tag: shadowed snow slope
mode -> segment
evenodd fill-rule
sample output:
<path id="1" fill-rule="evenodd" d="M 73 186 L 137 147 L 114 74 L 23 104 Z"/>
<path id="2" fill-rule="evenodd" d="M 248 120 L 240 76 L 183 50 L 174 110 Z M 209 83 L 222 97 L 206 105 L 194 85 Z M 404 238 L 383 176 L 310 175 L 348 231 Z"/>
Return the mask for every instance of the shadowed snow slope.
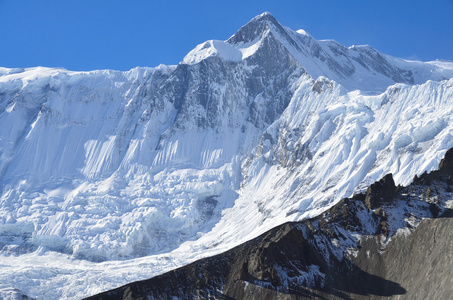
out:
<path id="1" fill-rule="evenodd" d="M 137 68 L 127 72 L 111 71 L 73 72 L 62 69 L 35 68 L 27 69 L 0 69 L 0 288 L 16 288 L 36 298 L 78 298 L 134 280 L 149 277 L 208 255 L 213 255 L 254 237 L 279 224 L 318 215 L 340 200 L 391 172 L 397 184 L 407 184 L 414 175 L 434 168 L 447 149 L 453 146 L 453 62 L 411 62 L 384 55 L 368 46 L 345 47 L 333 41 L 318 41 L 303 31 L 293 31 L 280 25 L 270 14 L 266 13 L 253 19 L 227 41 L 208 41 L 198 46 L 178 65 L 153 68 Z"/>

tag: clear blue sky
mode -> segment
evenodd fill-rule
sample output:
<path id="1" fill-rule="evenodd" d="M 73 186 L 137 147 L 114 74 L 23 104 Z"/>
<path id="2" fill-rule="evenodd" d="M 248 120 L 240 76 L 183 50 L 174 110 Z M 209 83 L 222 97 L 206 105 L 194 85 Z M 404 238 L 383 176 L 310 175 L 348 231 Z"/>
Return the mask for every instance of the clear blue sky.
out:
<path id="1" fill-rule="evenodd" d="M 160 64 L 177 64 L 196 45 L 209 39 L 225 40 L 256 15 L 268 10 L 284 25 L 296 30 L 302 28 L 318 39 L 334 39 L 347 46 L 355 44 L 369 44 L 380 51 L 398 57 L 425 60 L 444 59 L 453 60 L 453 0 L 410 1 L 402 0 L 331 0 L 281 0 L 277 1 L 201 0 L 165 0 L 159 1 L 137 0 L 0 0 L 0 67 L 30 67 L 34 66 L 63 67 L 72 70 L 110 69 L 127 70 L 137 66 L 156 66 Z"/>

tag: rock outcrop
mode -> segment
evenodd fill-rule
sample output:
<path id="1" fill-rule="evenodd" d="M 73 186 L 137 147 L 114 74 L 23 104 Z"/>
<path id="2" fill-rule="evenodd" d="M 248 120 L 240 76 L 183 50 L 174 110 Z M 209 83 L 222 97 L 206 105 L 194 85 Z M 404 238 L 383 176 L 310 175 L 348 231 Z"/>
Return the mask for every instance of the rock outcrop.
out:
<path id="1" fill-rule="evenodd" d="M 393 199 L 396 189 L 392 174 L 388 174 L 380 180 L 374 183 L 368 188 L 366 192 L 365 203 L 369 209 L 373 209 L 379 207 L 380 205 Z"/>
<path id="2" fill-rule="evenodd" d="M 440 173 L 451 176 L 453 173 L 453 149 L 449 149 L 446 153 L 444 157 L 439 164 L 439 166 L 438 168 Z"/>

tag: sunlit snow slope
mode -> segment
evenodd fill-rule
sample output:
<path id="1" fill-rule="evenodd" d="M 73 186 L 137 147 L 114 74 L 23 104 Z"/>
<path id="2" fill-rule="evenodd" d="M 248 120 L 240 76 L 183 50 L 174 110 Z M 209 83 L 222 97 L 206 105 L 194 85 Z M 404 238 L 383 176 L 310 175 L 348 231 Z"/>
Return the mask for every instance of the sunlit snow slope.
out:
<path id="1" fill-rule="evenodd" d="M 27 69 L 0 69 L 0 288 L 16 288 L 37 299 L 79 298 L 138 279 L 147 278 L 198 258 L 228 249 L 284 222 L 298 220 L 318 214 L 336 202 L 391 172 L 397 184 L 408 184 L 414 175 L 435 168 L 447 149 L 453 146 L 453 62 L 426 62 L 407 61 L 382 54 L 369 46 L 345 47 L 334 41 L 318 41 L 302 30 L 296 31 L 283 27 L 270 14 L 266 13 L 253 19 L 227 41 L 207 41 L 190 52 L 178 66 L 160 66 L 156 68 L 137 68 L 127 72 L 110 71 L 72 72 L 62 69 L 35 68 Z"/>

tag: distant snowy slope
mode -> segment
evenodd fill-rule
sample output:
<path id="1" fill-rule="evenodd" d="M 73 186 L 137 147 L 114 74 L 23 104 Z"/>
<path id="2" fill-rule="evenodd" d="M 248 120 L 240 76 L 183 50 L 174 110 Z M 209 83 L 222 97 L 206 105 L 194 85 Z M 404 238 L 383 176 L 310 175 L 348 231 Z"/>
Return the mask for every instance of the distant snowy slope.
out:
<path id="1" fill-rule="evenodd" d="M 225 42 L 212 40 L 199 45 L 178 65 L 153 68 L 137 68 L 127 72 L 111 71 L 73 72 L 62 69 L 37 68 L 0 70 L 0 288 L 17 288 L 33 298 L 79 298 L 129 281 L 148 277 L 205 256 L 228 249 L 281 223 L 317 215 L 341 199 L 367 186 L 391 171 L 397 183 L 407 184 L 414 175 L 434 168 L 447 149 L 453 147 L 453 63 L 438 61 L 425 63 L 402 60 L 380 53 L 368 46 L 345 47 L 333 41 L 318 41 L 303 31 L 293 31 L 281 25 L 268 12 L 253 19 Z"/>

